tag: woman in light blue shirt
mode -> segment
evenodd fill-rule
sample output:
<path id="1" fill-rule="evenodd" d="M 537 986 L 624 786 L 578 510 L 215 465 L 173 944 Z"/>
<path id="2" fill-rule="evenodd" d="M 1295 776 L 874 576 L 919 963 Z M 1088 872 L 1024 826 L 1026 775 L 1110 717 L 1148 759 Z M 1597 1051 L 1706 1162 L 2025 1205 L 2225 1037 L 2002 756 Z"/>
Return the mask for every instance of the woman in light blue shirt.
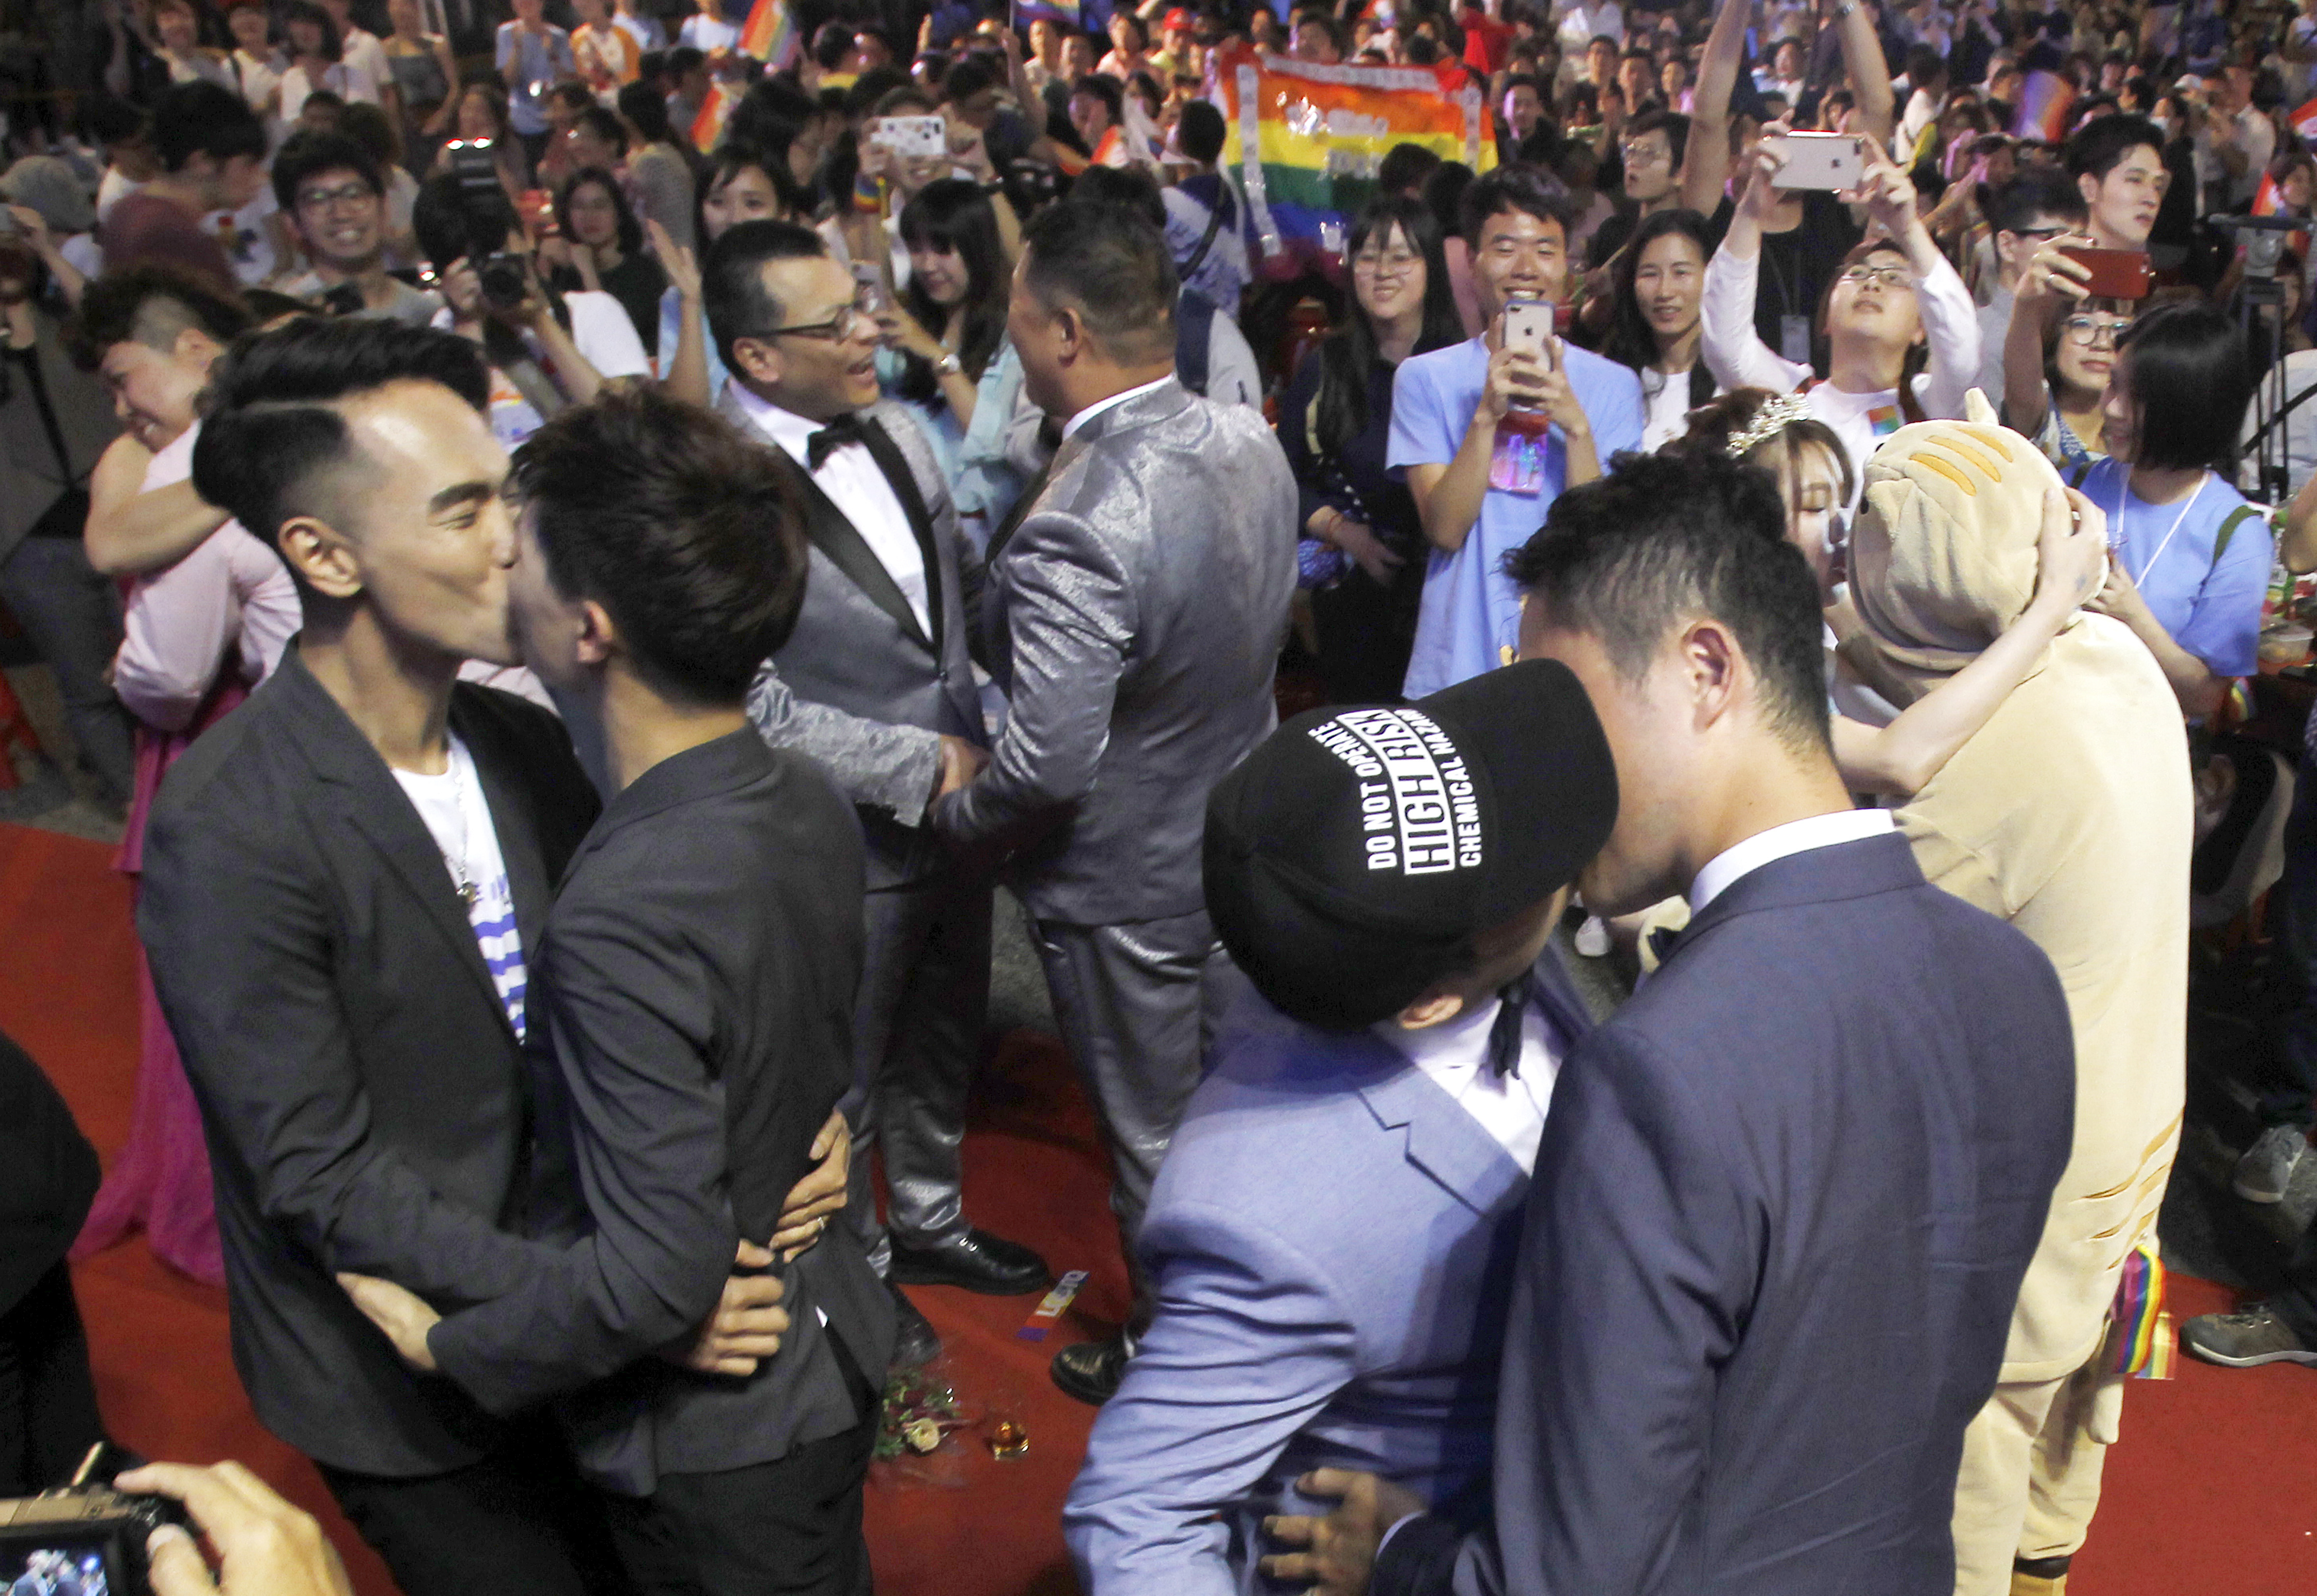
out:
<path id="1" fill-rule="evenodd" d="M 2264 513 L 2243 500 L 2228 480 L 2252 382 L 2242 336 L 2233 320 L 2197 302 L 2161 307 L 2143 314 L 2120 340 L 2103 404 L 2109 458 L 2094 464 L 2075 485 L 2107 514 L 2111 555 L 2108 581 L 2087 607 L 2123 621 L 2150 647 L 2189 718 L 2203 719 L 2220 707 L 2231 679 L 2255 673 L 2260 607 L 2272 566 L 2272 535 Z"/>

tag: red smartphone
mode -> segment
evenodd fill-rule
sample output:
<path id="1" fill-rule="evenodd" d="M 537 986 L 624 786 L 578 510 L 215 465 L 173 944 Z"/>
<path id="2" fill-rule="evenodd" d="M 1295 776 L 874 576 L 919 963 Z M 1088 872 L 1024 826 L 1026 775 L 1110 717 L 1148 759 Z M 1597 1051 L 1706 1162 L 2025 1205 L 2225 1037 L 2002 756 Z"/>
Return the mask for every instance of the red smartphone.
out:
<path id="1" fill-rule="evenodd" d="M 2091 274 L 2085 291 L 2092 298 L 2138 300 L 2150 293 L 2152 280 L 2148 254 L 2143 251 L 2101 248 L 2088 246 L 2062 245 L 2061 254 L 2086 267 Z"/>

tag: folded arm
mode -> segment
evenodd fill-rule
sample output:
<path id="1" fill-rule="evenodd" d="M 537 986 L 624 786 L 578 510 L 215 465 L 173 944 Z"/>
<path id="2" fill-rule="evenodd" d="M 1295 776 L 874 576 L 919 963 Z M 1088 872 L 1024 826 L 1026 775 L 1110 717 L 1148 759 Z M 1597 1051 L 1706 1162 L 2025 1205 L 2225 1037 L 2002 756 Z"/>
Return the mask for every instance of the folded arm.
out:
<path id="1" fill-rule="evenodd" d="M 228 519 L 226 512 L 201 500 L 189 479 L 145 492 L 144 484 L 153 456 L 133 437 L 124 433 L 108 444 L 93 471 L 90 482 L 91 506 L 84 540 L 90 563 L 102 574 L 119 576 L 156 570 L 183 557 Z"/>

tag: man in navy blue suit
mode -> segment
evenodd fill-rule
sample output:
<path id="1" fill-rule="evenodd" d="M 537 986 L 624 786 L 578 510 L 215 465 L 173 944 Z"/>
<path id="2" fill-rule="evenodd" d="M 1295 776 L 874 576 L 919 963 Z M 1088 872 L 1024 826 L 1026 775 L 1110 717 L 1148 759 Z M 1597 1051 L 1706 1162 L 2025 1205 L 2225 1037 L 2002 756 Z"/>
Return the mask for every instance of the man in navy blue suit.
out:
<path id="1" fill-rule="evenodd" d="M 1391 1484 L 1323 1469 L 1298 1483 L 1305 1493 L 1344 1498 L 1328 1518 L 1274 1519 L 1273 1534 L 1299 1550 L 1265 1559 L 1266 1573 L 1330 1592 L 1509 1593 L 1513 1596 L 1952 1596 L 1951 1519 L 1964 1430 L 1995 1385 L 2014 1301 L 2071 1144 L 2072 1041 L 2062 991 L 2046 959 L 2022 934 L 1927 884 L 1885 812 L 1853 810 L 1830 755 L 1817 596 L 1768 477 L 1721 459 L 1655 456 L 1564 495 L 1509 568 L 1525 594 L 1523 654 L 1565 663 L 1585 685 L 1614 752 L 1622 801 L 1611 840 L 1579 879 L 1588 906 L 1614 915 L 1685 892 L 1694 915 L 1648 985 L 1577 1049 L 1561 1073 L 1538 1154 L 1509 1320 L 1496 1435 L 1493 1524 L 1465 1536 Z"/>
<path id="2" fill-rule="evenodd" d="M 1583 689 L 1565 668 L 1540 660 L 1483 674 L 1405 707 L 1327 709 L 1286 723 L 1219 784 L 1206 807 L 1203 894 L 1217 932 L 1257 991 L 1232 1012 L 1172 1142 L 1137 1241 L 1158 1295 L 1154 1322 L 1098 1421 L 1064 1513 L 1066 1537 L 1089 1596 L 1228 1596 L 1250 1585 L 1264 1513 L 1310 1511 L 1291 1484 L 1318 1466 L 1373 1470 L 1460 1525 L 1484 1519 L 1502 1334 L 1528 1179 L 1559 1065 L 1591 1022 L 1548 940 L 1577 871 L 1607 837 L 1617 803 L 1612 757 Z"/>

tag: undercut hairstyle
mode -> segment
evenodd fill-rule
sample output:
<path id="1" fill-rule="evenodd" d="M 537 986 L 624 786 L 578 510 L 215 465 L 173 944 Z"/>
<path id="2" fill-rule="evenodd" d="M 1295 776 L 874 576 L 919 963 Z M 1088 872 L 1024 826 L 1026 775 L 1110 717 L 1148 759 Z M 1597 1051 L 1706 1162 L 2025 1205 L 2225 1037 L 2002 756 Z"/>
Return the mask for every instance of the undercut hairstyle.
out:
<path id="1" fill-rule="evenodd" d="M 479 414 L 487 409 L 490 384 L 481 347 L 455 334 L 373 317 L 301 317 L 237 341 L 213 370 L 205 419 L 192 454 L 192 482 L 202 499 L 228 510 L 254 537 L 273 545 L 284 521 L 300 514 L 323 514 L 327 507 L 317 495 L 317 482 L 347 457 L 352 438 L 341 406 L 399 381 L 429 382 L 446 388 Z"/>
<path id="2" fill-rule="evenodd" d="M 1517 212 L 1560 224 L 1565 243 L 1572 227 L 1573 214 L 1567 190 L 1558 179 L 1536 165 L 1507 162 L 1473 179 L 1461 198 L 1461 229 L 1469 247 L 1477 252 L 1482 228 L 1491 217 Z"/>
<path id="3" fill-rule="evenodd" d="M 2138 115 L 2114 114 L 2100 117 L 2082 126 L 2067 140 L 2064 157 L 2067 174 L 2071 179 L 2087 175 L 2101 181 L 2136 147 L 2145 147 L 2161 162 L 2165 135 L 2152 120 Z"/>
<path id="4" fill-rule="evenodd" d="M 1176 130 L 1177 143 L 1182 154 L 1202 165 L 1212 165 L 1221 156 L 1227 137 L 1226 122 L 1219 108 L 1205 100 L 1193 100 L 1181 106 Z M 1405 146 L 1388 152 L 1378 179 L 1383 183 L 1400 147 L 1417 148 L 1421 147 Z"/>
<path id="5" fill-rule="evenodd" d="M 162 353 L 171 352 L 183 332 L 199 329 L 221 345 L 229 344 L 254 324 L 251 311 L 237 296 L 225 291 L 210 278 L 167 264 L 148 263 L 108 272 L 90 282 L 65 330 L 67 351 L 81 368 L 94 371 L 111 347 L 133 341 Z"/>
<path id="6" fill-rule="evenodd" d="M 2254 387 L 2243 332 L 2235 319 L 2202 301 L 2170 303 L 2145 311 L 2116 342 L 2116 357 L 2125 367 L 2130 395 L 2140 414 L 2135 466 L 2184 469 L 2209 468 L 2226 475 L 2233 469 L 2243 416 Z"/>
<path id="7" fill-rule="evenodd" d="M 1651 132 L 1662 131 L 1666 137 L 1670 155 L 1669 170 L 1677 178 L 1684 162 L 1692 120 L 1686 114 L 1661 108 L 1650 111 L 1633 118 L 1626 124 L 1624 138 L 1626 143 Z"/>
<path id="8" fill-rule="evenodd" d="M 725 707 L 741 703 L 764 661 L 786 643 L 802 603 L 808 562 L 795 479 L 774 451 L 748 438 L 729 421 L 647 388 L 607 392 L 590 405 L 568 408 L 529 436 L 512 459 L 511 486 L 530 514 L 551 585 L 566 599 L 593 601 L 607 611 L 642 680 L 664 696 L 691 704 Z"/>
<path id="9" fill-rule="evenodd" d="M 1141 209 L 1099 201 L 1072 201 L 1043 211 L 1025 232 L 1023 281 L 1032 295 L 1050 310 L 1066 306 L 1078 314 L 1095 342 L 1116 362 L 1128 365 L 1152 362 L 1170 356 L 1175 347 L 1175 308 L 1179 285 L 1175 265 L 1161 229 Z"/>
<path id="10" fill-rule="evenodd" d="M 2083 221 L 2088 210 L 2080 190 L 2071 177 L 2053 167 L 2023 166 L 2015 177 L 1990 195 L 1986 203 L 1986 217 L 1993 231 L 2017 233 L 2033 226 L 2038 217 L 2051 217 L 2074 225 Z"/>
<path id="11" fill-rule="evenodd" d="M 264 159 L 268 147 L 264 123 L 239 96 L 214 83 L 200 80 L 171 85 L 160 97 L 152 114 L 150 143 L 166 173 L 180 173 L 195 155 L 205 155 L 219 165 L 238 156 Z"/>
<path id="12" fill-rule="evenodd" d="M 735 223 L 710 246 L 702 268 L 704 308 L 711 337 L 728 369 L 738 370 L 733 345 L 743 336 L 758 336 L 783 325 L 787 310 L 765 283 L 763 267 L 774 261 L 824 258 L 829 254 L 825 243 L 814 229 L 791 222 L 765 219 Z"/>
<path id="13" fill-rule="evenodd" d="M 274 158 L 270 177 L 276 201 L 282 212 L 297 213 L 299 188 L 309 180 L 331 171 L 352 171 L 375 197 L 384 195 L 384 183 L 378 165 L 367 150 L 343 133 L 301 129 L 291 134 Z"/>
<path id="14" fill-rule="evenodd" d="M 1768 472 L 1710 452 L 1618 456 L 1608 477 L 1565 491 L 1552 503 L 1542 529 L 1504 561 L 1505 573 L 1554 627 L 1596 638 L 1621 678 L 1636 682 L 1647 674 L 1672 631 L 1696 620 L 1711 619 L 1727 629 L 1760 685 L 1760 712 L 1768 728 L 1796 754 L 1831 757 L 1822 639 L 1824 625 L 1818 584 L 1803 553 L 1785 540 L 1784 506 Z"/>

